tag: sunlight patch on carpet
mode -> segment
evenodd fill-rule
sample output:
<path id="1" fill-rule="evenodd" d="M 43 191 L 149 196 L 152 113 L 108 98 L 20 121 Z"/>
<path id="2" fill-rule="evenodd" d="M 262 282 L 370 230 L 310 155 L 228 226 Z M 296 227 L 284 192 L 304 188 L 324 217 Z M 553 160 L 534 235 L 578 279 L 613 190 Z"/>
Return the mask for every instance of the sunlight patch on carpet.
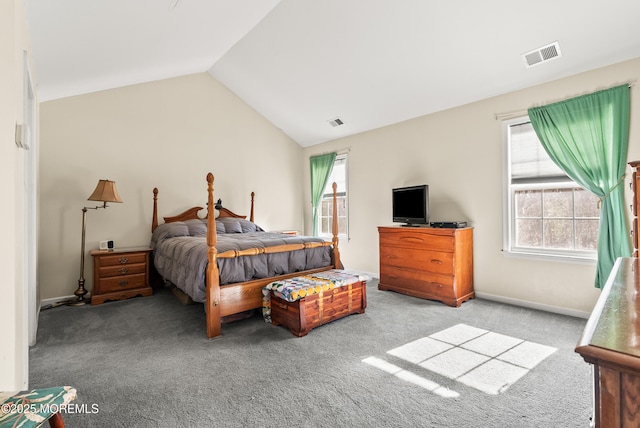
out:
<path id="1" fill-rule="evenodd" d="M 369 357 L 361 361 L 365 363 L 391 374 L 403 380 L 419 386 L 445 398 L 454 398 L 459 396 L 459 393 L 442 386 L 437 383 L 409 371 L 405 370 L 382 359 L 374 357 Z"/>
<path id="2" fill-rule="evenodd" d="M 458 324 L 428 336 L 387 351 L 388 354 L 443 376 L 492 395 L 497 395 L 504 392 L 538 364 L 558 349 L 463 324 Z M 382 359 L 370 357 L 361 361 L 436 393 L 440 385 L 416 374 L 403 369 Z"/>
<path id="3" fill-rule="evenodd" d="M 415 364 L 417 364 L 423 361 L 427 358 L 429 358 L 439 354 L 453 347 L 452 345 L 435 340 L 428 337 L 425 337 L 386 352 L 390 354 Z"/>

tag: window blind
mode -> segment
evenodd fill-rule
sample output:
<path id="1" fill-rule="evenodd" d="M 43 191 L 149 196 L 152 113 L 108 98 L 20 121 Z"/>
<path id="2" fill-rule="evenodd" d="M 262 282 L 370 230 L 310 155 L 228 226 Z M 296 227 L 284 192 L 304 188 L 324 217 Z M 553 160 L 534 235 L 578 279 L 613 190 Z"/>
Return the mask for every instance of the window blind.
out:
<path id="1" fill-rule="evenodd" d="M 538 183 L 551 182 L 564 182 L 572 180 L 551 160 L 539 141 L 535 132 L 530 122 L 515 124 L 509 126 L 510 143 L 511 183 L 515 184 Z"/>

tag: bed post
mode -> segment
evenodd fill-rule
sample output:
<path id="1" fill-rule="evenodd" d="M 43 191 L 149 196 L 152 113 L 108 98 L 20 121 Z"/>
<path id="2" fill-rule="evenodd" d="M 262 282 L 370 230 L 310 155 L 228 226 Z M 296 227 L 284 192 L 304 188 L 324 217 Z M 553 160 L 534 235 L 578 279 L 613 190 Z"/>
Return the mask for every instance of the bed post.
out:
<path id="1" fill-rule="evenodd" d="M 207 229 L 208 263 L 206 274 L 206 311 L 207 333 L 208 339 L 221 335 L 220 298 L 220 293 L 219 272 L 217 264 L 217 250 L 215 246 L 217 242 L 215 219 L 215 208 L 213 194 L 213 185 L 214 177 L 212 173 L 207 174 L 208 189 L 207 218 L 208 222 Z"/>
<path id="2" fill-rule="evenodd" d="M 254 222 L 254 202 L 255 192 L 251 192 L 251 198 L 250 217 L 250 221 L 253 222 Z"/>
<path id="3" fill-rule="evenodd" d="M 152 232 L 157 228 L 158 224 L 157 203 L 158 188 L 154 188 L 153 191 L 154 196 L 153 199 L 153 210 L 152 225 L 151 230 Z"/>
<path id="4" fill-rule="evenodd" d="M 340 258 L 340 254 L 338 246 L 339 241 L 338 237 L 339 229 L 338 225 L 337 204 L 337 183 L 333 182 L 332 186 L 333 192 L 333 200 L 332 223 L 332 232 L 333 236 L 332 240 L 333 248 L 333 261 L 334 269 L 341 269 L 342 267 Z"/>

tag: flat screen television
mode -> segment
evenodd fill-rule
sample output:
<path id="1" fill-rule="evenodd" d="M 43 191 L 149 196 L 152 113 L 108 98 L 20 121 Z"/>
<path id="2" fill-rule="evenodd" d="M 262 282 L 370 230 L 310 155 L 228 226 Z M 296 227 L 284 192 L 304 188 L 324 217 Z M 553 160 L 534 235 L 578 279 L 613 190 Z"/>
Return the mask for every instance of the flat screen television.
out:
<path id="1" fill-rule="evenodd" d="M 415 186 L 396 188 L 392 189 L 392 210 L 393 222 L 402 223 L 406 226 L 425 224 L 429 224 L 429 190 L 428 185 L 419 185 Z"/>

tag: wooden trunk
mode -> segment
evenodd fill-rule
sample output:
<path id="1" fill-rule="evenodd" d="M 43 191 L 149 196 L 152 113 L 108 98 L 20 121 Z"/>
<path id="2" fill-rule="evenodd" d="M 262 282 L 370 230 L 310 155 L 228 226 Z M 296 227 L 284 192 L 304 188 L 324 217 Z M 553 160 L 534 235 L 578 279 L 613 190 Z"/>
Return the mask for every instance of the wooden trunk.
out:
<path id="1" fill-rule="evenodd" d="M 362 281 L 336 288 L 331 290 L 308 296 L 294 302 L 289 302 L 274 295 L 271 296 L 271 321 L 273 325 L 281 325 L 287 327 L 295 335 L 299 337 L 306 336 L 311 329 L 352 314 L 365 312 L 366 304 L 366 281 Z"/>

